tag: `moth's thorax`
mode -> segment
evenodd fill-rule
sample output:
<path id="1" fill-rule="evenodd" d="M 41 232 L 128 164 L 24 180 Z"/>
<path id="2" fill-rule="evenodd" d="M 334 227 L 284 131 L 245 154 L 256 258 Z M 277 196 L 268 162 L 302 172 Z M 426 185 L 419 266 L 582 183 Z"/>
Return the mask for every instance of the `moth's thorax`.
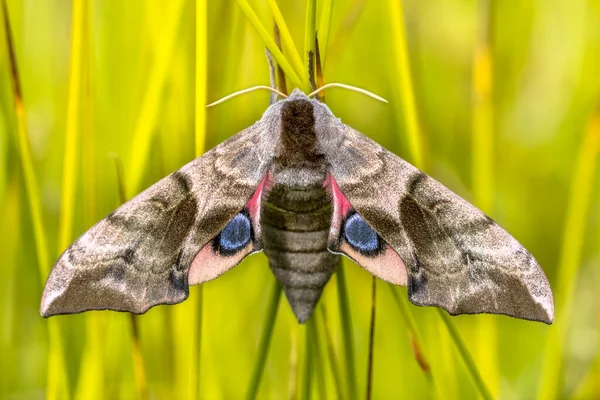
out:
<path id="1" fill-rule="evenodd" d="M 298 99 L 283 102 L 280 111 L 280 139 L 276 154 L 273 160 L 271 168 L 273 183 L 299 189 L 322 185 L 326 178 L 325 157 L 319 150 L 317 135 L 315 129 L 315 118 L 313 102 L 307 99 Z"/>

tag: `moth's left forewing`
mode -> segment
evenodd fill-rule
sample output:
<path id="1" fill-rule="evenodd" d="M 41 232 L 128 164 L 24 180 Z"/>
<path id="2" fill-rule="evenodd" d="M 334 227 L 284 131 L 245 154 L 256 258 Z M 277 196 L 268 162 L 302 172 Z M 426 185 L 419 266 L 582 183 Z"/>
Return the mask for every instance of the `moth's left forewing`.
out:
<path id="1" fill-rule="evenodd" d="M 261 249 L 260 229 L 256 206 L 263 188 L 273 150 L 272 140 L 265 131 L 264 120 L 238 134 L 160 181 L 120 207 L 85 233 L 63 253 L 53 268 L 45 286 L 41 307 L 42 316 L 80 312 L 92 309 L 106 309 L 142 313 L 157 304 L 171 304 L 183 301 L 188 295 L 188 286 L 214 278 L 235 265 L 246 255 Z M 226 240 L 214 242 L 233 223 Z"/>
<path id="2" fill-rule="evenodd" d="M 417 305 L 440 306 L 452 314 L 489 312 L 552 323 L 554 316 L 553 298 L 547 279 L 533 256 L 511 236 L 483 213 L 433 179 L 368 138 L 333 118 L 327 124 L 322 124 L 320 128 L 327 131 L 330 137 L 321 143 L 330 167 L 331 178 L 352 209 L 378 234 L 383 242 L 391 247 L 402 261 L 394 265 L 390 257 L 384 258 L 376 251 L 368 269 L 377 276 L 393 283 L 406 271 L 410 300 Z M 331 231 L 330 243 L 343 243 L 343 228 Z M 339 225 L 349 216 L 343 212 L 338 218 L 334 212 L 332 226 Z M 369 262 L 356 260 L 362 265 Z"/>

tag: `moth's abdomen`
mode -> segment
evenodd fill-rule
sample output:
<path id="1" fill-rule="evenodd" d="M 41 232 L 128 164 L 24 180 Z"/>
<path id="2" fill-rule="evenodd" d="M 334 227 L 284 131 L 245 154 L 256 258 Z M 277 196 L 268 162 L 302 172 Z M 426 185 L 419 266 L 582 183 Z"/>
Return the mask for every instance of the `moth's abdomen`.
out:
<path id="1" fill-rule="evenodd" d="M 268 258 L 271 269 L 281 284 L 288 300 L 299 322 L 303 323 L 310 317 L 321 295 L 323 288 L 333 273 L 339 261 L 339 256 L 329 252 L 326 247 L 332 212 L 331 200 L 321 183 L 312 186 L 294 189 L 284 185 L 274 185 L 263 203 L 261 218 L 264 251 Z"/>

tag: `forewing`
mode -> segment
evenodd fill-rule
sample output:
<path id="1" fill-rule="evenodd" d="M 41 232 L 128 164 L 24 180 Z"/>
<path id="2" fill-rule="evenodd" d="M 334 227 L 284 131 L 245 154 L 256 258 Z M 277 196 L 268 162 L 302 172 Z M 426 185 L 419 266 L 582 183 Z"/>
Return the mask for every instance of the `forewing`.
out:
<path id="1" fill-rule="evenodd" d="M 340 138 L 331 149 L 324 148 L 330 167 L 330 173 L 351 206 L 398 254 L 406 267 L 409 298 L 416 305 L 442 307 L 452 314 L 477 313 L 494 313 L 551 323 L 554 317 L 553 298 L 547 278 L 533 256 L 509 234 L 479 210 L 441 184 L 352 128 L 338 125 Z M 382 269 L 396 268 L 400 270 L 376 274 L 384 279 L 384 275 L 398 276 L 403 268 L 401 264 L 396 266 L 380 265 Z"/>
<path id="2" fill-rule="evenodd" d="M 214 278 L 239 262 L 244 256 L 262 248 L 256 204 L 260 197 L 267 168 L 272 156 L 272 148 L 261 133 L 264 126 L 257 123 L 166 177 L 120 207 L 85 233 L 66 250 L 57 261 L 48 278 L 42 299 L 41 312 L 43 316 L 80 312 L 92 309 L 108 309 L 141 313 L 158 304 L 173 304 L 185 300 L 189 294 L 188 285 Z M 216 241 L 222 231 L 228 233 L 232 251 L 224 253 Z M 232 220 L 239 221 L 234 230 L 224 230 Z M 244 242 L 245 235 L 249 226 L 252 232 L 251 240 Z M 247 216 L 246 223 L 241 216 Z"/>

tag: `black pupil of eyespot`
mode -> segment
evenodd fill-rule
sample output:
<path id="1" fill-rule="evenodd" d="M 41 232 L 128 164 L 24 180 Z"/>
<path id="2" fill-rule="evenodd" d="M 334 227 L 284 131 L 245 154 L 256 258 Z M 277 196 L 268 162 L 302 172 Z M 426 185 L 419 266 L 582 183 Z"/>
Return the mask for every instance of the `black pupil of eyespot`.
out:
<path id="1" fill-rule="evenodd" d="M 355 213 L 347 218 L 344 225 L 344 234 L 345 238 L 351 247 L 364 254 L 372 254 L 380 249 L 380 241 L 378 235 L 366 222 L 359 214 Z"/>
<path id="2" fill-rule="evenodd" d="M 240 212 L 233 218 L 221 232 L 218 237 L 218 248 L 221 253 L 226 254 L 232 254 L 245 247 L 250 242 L 252 229 L 250 219 L 248 215 L 242 212 Z"/>

